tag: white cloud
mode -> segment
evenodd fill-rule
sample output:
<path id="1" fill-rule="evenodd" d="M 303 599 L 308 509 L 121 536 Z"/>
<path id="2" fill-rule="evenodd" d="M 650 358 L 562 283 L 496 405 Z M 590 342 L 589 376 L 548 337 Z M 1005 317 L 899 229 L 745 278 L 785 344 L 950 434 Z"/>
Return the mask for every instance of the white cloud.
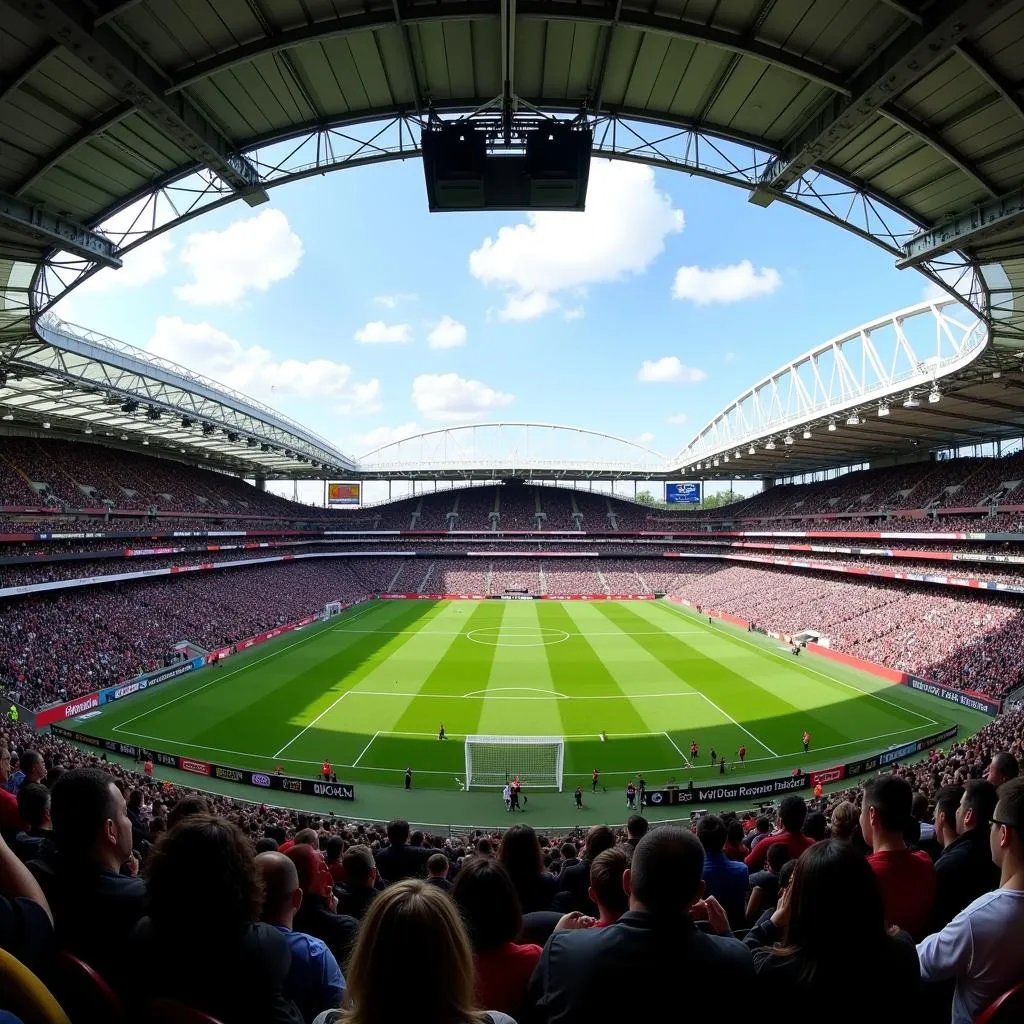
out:
<path id="1" fill-rule="evenodd" d="M 689 421 L 689 415 L 685 412 L 674 414 L 669 416 L 667 422 L 673 425 L 686 425 Z"/>
<path id="2" fill-rule="evenodd" d="M 733 351 L 727 351 L 724 356 L 724 362 L 730 365 L 735 363 L 738 358 L 737 354 Z"/>
<path id="3" fill-rule="evenodd" d="M 206 322 L 188 323 L 177 317 L 160 317 L 146 348 L 149 352 L 172 360 L 254 398 L 270 402 L 283 397 L 313 398 L 328 401 L 342 415 L 367 415 L 380 410 L 380 381 L 375 378 L 365 382 L 353 381 L 351 366 L 326 359 L 300 360 L 291 358 L 277 361 L 269 350 L 257 345 L 246 347 L 226 333 Z"/>
<path id="4" fill-rule="evenodd" d="M 415 301 L 418 296 L 414 293 L 395 293 L 374 296 L 373 301 L 376 304 L 388 309 L 394 309 L 402 303 Z"/>
<path id="5" fill-rule="evenodd" d="M 465 325 L 446 314 L 441 320 L 434 325 L 427 337 L 429 347 L 433 349 L 448 349 L 463 346 L 467 340 L 467 329 Z"/>
<path id="6" fill-rule="evenodd" d="M 418 375 L 413 381 L 412 402 L 423 416 L 431 420 L 454 422 L 470 422 L 493 411 L 507 406 L 514 400 L 514 396 L 494 389 L 476 380 L 465 379 L 454 373 Z"/>
<path id="7" fill-rule="evenodd" d="M 566 321 L 572 321 L 580 319 L 584 317 L 585 311 L 582 306 L 567 309 L 564 313 L 563 316 Z"/>
<path id="8" fill-rule="evenodd" d="M 237 302 L 250 290 L 265 291 L 273 284 L 289 277 L 297 269 L 303 254 L 302 241 L 291 229 L 284 213 L 275 209 L 269 209 L 252 217 L 235 221 L 222 231 L 211 231 L 192 234 L 186 239 L 180 258 L 189 269 L 193 280 L 175 289 L 175 294 L 184 301 L 205 305 L 223 305 Z"/>
<path id="9" fill-rule="evenodd" d="M 470 274 L 486 285 L 501 288 L 506 294 L 506 304 L 501 314 L 504 319 L 523 320 L 540 316 L 558 307 L 560 292 L 576 292 L 590 285 L 618 280 L 643 273 L 663 250 L 667 236 L 683 231 L 684 213 L 674 207 L 670 197 L 657 188 L 653 168 L 638 164 L 595 160 L 591 167 L 586 212 L 530 212 L 525 223 L 500 228 L 496 237 L 487 237 L 469 256 Z"/>
<path id="10" fill-rule="evenodd" d="M 381 426 L 360 434 L 355 434 L 352 438 L 354 449 L 364 453 L 369 452 L 388 444 L 413 436 L 422 432 L 422 427 L 411 421 L 395 427 Z"/>
<path id="11" fill-rule="evenodd" d="M 649 444 L 654 441 L 655 435 L 649 432 L 645 432 L 640 435 L 638 439 L 641 444 Z"/>
<path id="12" fill-rule="evenodd" d="M 366 324 L 355 332 L 354 339 L 361 344 L 408 343 L 411 339 L 411 327 L 406 323 L 394 324 L 390 325 L 378 320 Z"/>
<path id="13" fill-rule="evenodd" d="M 706 269 L 698 266 L 682 266 L 676 272 L 672 292 L 673 298 L 689 300 L 698 305 L 726 304 L 769 295 L 776 291 L 782 284 L 782 278 L 778 271 L 769 267 L 755 268 L 749 260 L 744 260 L 737 264 Z"/>
<path id="14" fill-rule="evenodd" d="M 641 381 L 648 382 L 694 383 L 705 380 L 707 375 L 703 370 L 686 366 L 675 356 L 665 356 L 653 361 L 645 359 L 636 377 Z"/>

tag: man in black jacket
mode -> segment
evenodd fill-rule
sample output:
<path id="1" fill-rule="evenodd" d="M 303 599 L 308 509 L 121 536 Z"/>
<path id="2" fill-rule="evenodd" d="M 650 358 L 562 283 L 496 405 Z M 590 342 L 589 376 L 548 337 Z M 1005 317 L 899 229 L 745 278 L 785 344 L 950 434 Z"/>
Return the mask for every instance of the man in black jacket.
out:
<path id="1" fill-rule="evenodd" d="M 629 894 L 629 911 L 610 927 L 576 930 L 562 926 L 549 939 L 528 988 L 536 1020 L 548 1024 L 592 1024 L 596 1021 L 626 1020 L 635 1017 L 639 990 L 644 1004 L 664 1011 L 679 1004 L 680 993 L 685 992 L 687 1015 L 696 1019 L 717 1019 L 721 1012 L 723 991 L 738 1005 L 748 1005 L 757 993 L 751 953 L 735 938 L 707 934 L 697 929 L 689 909 L 702 895 L 703 848 L 693 834 L 678 827 L 664 826 L 649 833 L 638 844 L 623 883 Z M 719 925 L 727 930 L 723 911 L 714 905 Z"/>
<path id="2" fill-rule="evenodd" d="M 956 837 L 945 843 L 944 848 L 935 865 L 937 889 L 936 894 L 934 930 L 939 931 L 975 899 L 999 886 L 999 870 L 993 862 L 990 847 L 990 823 L 998 800 L 997 791 L 988 781 L 972 780 L 967 782 L 955 815 Z"/>
<path id="3" fill-rule="evenodd" d="M 553 908 L 560 911 L 579 911 L 594 917 L 598 916 L 598 908 L 589 900 L 590 873 L 592 861 L 602 852 L 614 846 L 616 842 L 615 835 L 608 826 L 600 825 L 591 828 L 587 836 L 583 857 L 577 864 L 564 868 L 558 876 L 558 891 Z"/>
<path id="4" fill-rule="evenodd" d="M 408 821 L 397 819 L 388 823 L 386 828 L 389 845 L 376 853 L 376 863 L 379 874 L 390 884 L 408 877 L 422 878 L 426 872 L 426 862 L 432 852 L 424 848 L 409 846 L 410 827 Z"/>

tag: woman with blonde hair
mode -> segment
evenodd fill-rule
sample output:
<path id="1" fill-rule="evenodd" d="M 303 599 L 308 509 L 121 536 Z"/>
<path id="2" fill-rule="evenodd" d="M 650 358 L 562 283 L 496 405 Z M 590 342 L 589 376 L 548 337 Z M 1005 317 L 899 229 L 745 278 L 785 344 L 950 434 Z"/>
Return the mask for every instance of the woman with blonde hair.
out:
<path id="1" fill-rule="evenodd" d="M 833 809 L 830 821 L 830 833 L 832 838 L 852 846 L 859 824 L 860 812 L 856 805 L 849 801 L 843 801 Z"/>
<path id="2" fill-rule="evenodd" d="M 420 880 L 408 879 L 388 887 L 373 900 L 364 918 L 346 975 L 347 987 L 344 1007 L 319 1014 L 313 1024 L 404 1024 L 419 1018 L 435 1024 L 516 1024 L 511 1017 L 496 1011 L 482 1011 L 474 1005 L 475 976 L 470 942 L 455 905 L 443 891 Z"/>

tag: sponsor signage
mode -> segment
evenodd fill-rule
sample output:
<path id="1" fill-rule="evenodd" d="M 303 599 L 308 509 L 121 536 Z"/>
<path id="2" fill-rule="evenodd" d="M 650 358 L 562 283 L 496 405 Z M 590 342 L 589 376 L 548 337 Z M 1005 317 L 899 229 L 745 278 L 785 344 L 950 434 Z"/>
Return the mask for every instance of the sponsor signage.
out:
<path id="1" fill-rule="evenodd" d="M 665 500 L 667 504 L 701 504 L 702 483 L 698 481 L 688 481 L 684 482 L 668 482 L 665 486 Z"/>
<path id="2" fill-rule="evenodd" d="M 250 779 L 251 784 L 257 786 L 264 788 L 271 788 L 271 777 L 262 773 L 252 773 Z"/>
<path id="3" fill-rule="evenodd" d="M 1001 702 L 979 695 L 956 690 L 918 677 L 910 676 L 907 684 L 911 688 L 940 698 L 993 717 L 1000 713 Z"/>
<path id="4" fill-rule="evenodd" d="M 839 781 L 845 778 L 846 774 L 846 765 L 838 765 L 831 768 L 808 773 L 809 786 L 813 788 L 819 784 L 824 785 Z"/>
<path id="5" fill-rule="evenodd" d="M 214 777 L 234 782 L 242 782 L 246 781 L 245 776 L 246 773 L 240 770 L 219 766 L 213 766 L 213 773 Z"/>
<path id="6" fill-rule="evenodd" d="M 159 764 L 167 767 L 178 768 L 178 759 L 176 756 L 157 751 L 154 751 L 154 761 Z"/>
<path id="7" fill-rule="evenodd" d="M 191 759 L 182 757 L 178 759 L 178 767 L 183 771 L 208 776 L 212 775 L 212 767 L 209 763 L 198 761 Z"/>
<path id="8" fill-rule="evenodd" d="M 917 752 L 919 748 L 918 741 L 913 741 L 890 749 L 880 754 L 878 759 L 880 767 L 894 762 Z"/>
<path id="9" fill-rule="evenodd" d="M 100 695 L 98 691 L 90 694 L 65 703 L 44 709 L 36 714 L 35 723 L 37 729 L 56 722 L 72 719 L 100 705 Z"/>

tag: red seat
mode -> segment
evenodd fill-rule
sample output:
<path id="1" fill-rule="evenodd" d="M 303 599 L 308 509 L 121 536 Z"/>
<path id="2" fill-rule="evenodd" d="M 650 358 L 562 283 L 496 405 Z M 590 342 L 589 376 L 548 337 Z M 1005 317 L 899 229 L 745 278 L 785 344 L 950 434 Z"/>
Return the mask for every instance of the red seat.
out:
<path id="1" fill-rule="evenodd" d="M 61 950 L 55 959 L 52 972 L 48 978 L 51 989 L 72 1020 L 76 1024 L 102 1020 L 108 1024 L 123 1024 L 126 1020 L 126 1015 L 120 999 L 103 977 L 88 964 L 72 954 Z"/>
<path id="2" fill-rule="evenodd" d="M 222 1024 L 218 1020 L 195 1008 L 171 999 L 155 999 L 147 1003 L 143 1017 L 145 1024 Z"/>
<path id="3" fill-rule="evenodd" d="M 982 1012 L 975 1020 L 974 1024 L 1017 1024 L 1024 1019 L 1024 980 L 999 997 Z"/>

